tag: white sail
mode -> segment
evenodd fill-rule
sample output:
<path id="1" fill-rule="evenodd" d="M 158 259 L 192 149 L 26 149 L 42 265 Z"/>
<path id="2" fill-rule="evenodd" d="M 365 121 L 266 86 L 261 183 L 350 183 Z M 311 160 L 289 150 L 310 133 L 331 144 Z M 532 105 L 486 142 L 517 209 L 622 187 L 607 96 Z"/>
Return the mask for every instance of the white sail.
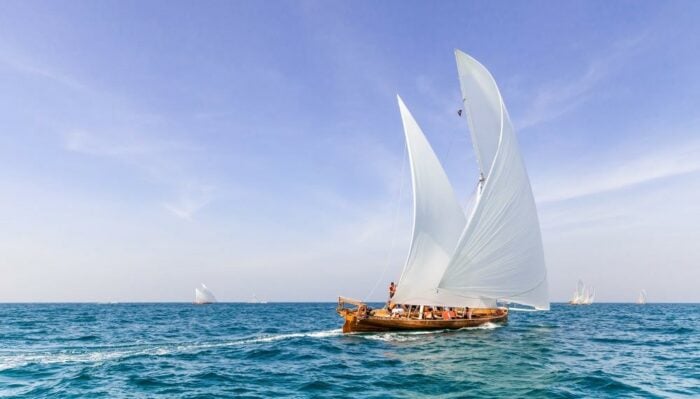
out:
<path id="1" fill-rule="evenodd" d="M 195 288 L 195 303 L 198 304 L 214 303 L 218 301 L 217 300 L 213 293 L 207 288 L 205 284 L 202 283 L 200 287 Z"/>
<path id="2" fill-rule="evenodd" d="M 595 288 L 592 288 L 587 298 L 587 304 L 593 304 L 595 297 Z"/>
<path id="3" fill-rule="evenodd" d="M 456 198 L 452 187 L 435 153 L 415 120 L 399 96 L 398 101 L 403 123 L 411 170 L 413 189 L 413 234 L 408 257 L 393 300 L 397 303 L 432 305 L 445 305 L 445 299 L 436 296 L 436 289 L 458 241 L 460 234 L 466 223 L 466 217 Z"/>
<path id="4" fill-rule="evenodd" d="M 578 291 L 574 291 L 574 292 L 570 301 L 568 302 L 571 304 L 580 304 L 580 299 Z"/>
<path id="5" fill-rule="evenodd" d="M 585 285 L 582 280 L 578 280 L 577 285 L 577 291 L 578 301 L 579 303 L 583 301 L 584 297 L 585 289 Z"/>
<path id="6" fill-rule="evenodd" d="M 472 307 L 495 306 L 497 300 L 505 300 L 545 310 L 549 310 L 547 278 L 539 224 L 534 200 L 526 170 L 518 149 L 517 141 L 499 91 L 488 70 L 474 59 L 459 50 L 456 55 L 465 108 L 470 119 L 474 144 L 485 181 L 477 194 L 476 205 L 461 236 L 455 252 L 438 286 L 438 292 L 460 299 L 450 306 L 466 305 Z"/>
<path id="7" fill-rule="evenodd" d="M 588 305 L 592 304 L 594 299 L 595 291 L 593 288 L 589 287 L 585 287 L 582 292 L 581 297 L 580 304 L 587 305 Z"/>
<path id="8" fill-rule="evenodd" d="M 543 310 L 549 309 L 547 281 L 541 238 L 534 200 L 524 165 L 519 152 L 516 138 L 496 84 L 488 71 L 474 59 L 457 50 L 456 55 L 465 109 L 469 117 L 472 137 L 481 173 L 480 183 L 467 219 L 455 196 L 446 175 L 426 138 L 400 99 L 399 103 L 404 126 L 413 179 L 414 217 L 413 235 L 409 255 L 393 300 L 397 303 L 447 306 L 492 307 L 500 300 L 526 305 Z"/>
<path id="9" fill-rule="evenodd" d="M 641 291 L 638 297 L 637 302 L 639 304 L 646 304 L 647 299 L 647 295 L 645 290 L 641 290 Z"/>
<path id="10" fill-rule="evenodd" d="M 569 303 L 576 305 L 586 305 L 592 303 L 593 298 L 592 293 L 588 287 L 584 284 L 582 280 L 579 279 L 577 283 L 577 287 L 574 293 L 572 298 Z"/>

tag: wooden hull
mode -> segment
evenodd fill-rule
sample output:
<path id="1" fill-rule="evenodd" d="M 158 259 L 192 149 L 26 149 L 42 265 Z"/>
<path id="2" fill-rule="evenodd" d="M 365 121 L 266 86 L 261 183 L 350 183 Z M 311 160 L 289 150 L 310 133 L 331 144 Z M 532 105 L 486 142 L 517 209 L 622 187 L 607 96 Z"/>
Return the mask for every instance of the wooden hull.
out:
<path id="1" fill-rule="evenodd" d="M 488 323 L 504 323 L 507 321 L 508 313 L 507 309 L 480 309 L 475 311 L 472 319 L 454 319 L 450 320 L 436 319 L 397 318 L 378 316 L 371 316 L 358 317 L 357 311 L 350 311 L 338 312 L 345 321 L 343 328 L 343 333 L 360 332 L 379 332 L 402 331 L 434 330 L 457 329 L 468 327 L 474 327 Z"/>

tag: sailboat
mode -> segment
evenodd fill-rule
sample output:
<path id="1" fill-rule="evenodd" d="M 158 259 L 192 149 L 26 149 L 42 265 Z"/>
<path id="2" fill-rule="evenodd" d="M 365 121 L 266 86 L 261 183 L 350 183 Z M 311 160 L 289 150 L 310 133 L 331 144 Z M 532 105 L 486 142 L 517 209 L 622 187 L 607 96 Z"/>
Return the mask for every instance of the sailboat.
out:
<path id="1" fill-rule="evenodd" d="M 574 292 L 569 304 L 576 305 L 582 304 L 584 296 L 584 294 L 585 286 L 581 280 L 578 280 L 577 287 L 577 288 Z"/>
<path id="2" fill-rule="evenodd" d="M 362 301 L 339 297 L 337 312 L 344 319 L 343 332 L 356 332 L 437 329 L 455 329 L 492 322 L 497 323 L 507 322 L 508 308 L 496 305 L 507 302 L 528 306 L 537 310 L 549 310 L 547 278 L 540 229 L 533 195 L 514 131 L 497 85 L 488 70 L 471 56 L 456 49 L 455 53 L 463 100 L 480 174 L 470 207 L 465 209 L 461 206 L 439 160 L 421 129 L 400 97 L 398 101 L 403 124 L 410 164 L 413 190 L 413 230 L 409 253 L 395 292 L 387 308 L 372 310 Z"/>
<path id="3" fill-rule="evenodd" d="M 568 304 L 577 305 L 589 305 L 593 303 L 595 295 L 595 289 L 588 287 L 580 280 L 578 279 L 577 288 Z"/>
<path id="4" fill-rule="evenodd" d="M 641 305 L 645 305 L 647 301 L 647 295 L 645 290 L 643 288 L 640 292 L 637 300 L 637 304 Z"/>
<path id="5" fill-rule="evenodd" d="M 201 283 L 200 287 L 195 288 L 195 297 L 194 304 L 202 305 L 205 304 L 209 304 L 217 302 L 217 300 L 213 293 L 208 288 L 204 283 Z"/>

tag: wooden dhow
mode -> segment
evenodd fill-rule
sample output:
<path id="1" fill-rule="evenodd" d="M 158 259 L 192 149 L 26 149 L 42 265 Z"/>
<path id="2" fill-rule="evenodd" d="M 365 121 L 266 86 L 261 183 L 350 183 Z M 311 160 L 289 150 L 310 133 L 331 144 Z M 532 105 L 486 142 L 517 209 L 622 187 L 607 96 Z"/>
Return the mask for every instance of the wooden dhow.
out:
<path id="1" fill-rule="evenodd" d="M 431 319 L 424 317 L 427 312 L 420 307 L 416 307 L 400 317 L 395 316 L 387 309 L 370 309 L 363 302 L 339 296 L 337 311 L 345 320 L 342 329 L 343 333 L 360 332 L 379 332 L 425 330 L 440 330 L 459 329 L 479 326 L 488 323 L 507 323 L 508 308 L 461 309 L 453 310 L 430 311 Z M 443 317 L 444 313 L 448 313 L 448 318 Z M 449 316 L 454 311 L 455 317 Z M 348 305 L 356 307 L 348 309 Z"/>
<path id="2" fill-rule="evenodd" d="M 357 332 L 454 329 L 508 321 L 508 308 L 497 307 L 497 302 L 517 303 L 538 310 L 549 310 L 547 281 L 540 229 L 533 195 L 511 122 L 495 81 L 487 69 L 472 57 L 456 49 L 456 56 L 463 106 L 458 115 L 466 115 L 478 166 L 478 183 L 466 209 L 461 206 L 441 164 L 424 134 L 400 97 L 398 101 L 403 124 L 411 171 L 413 191 L 413 232 L 409 252 L 395 294 L 386 308 L 371 310 L 365 302 L 339 297 L 337 312 L 345 320 L 343 332 Z"/>

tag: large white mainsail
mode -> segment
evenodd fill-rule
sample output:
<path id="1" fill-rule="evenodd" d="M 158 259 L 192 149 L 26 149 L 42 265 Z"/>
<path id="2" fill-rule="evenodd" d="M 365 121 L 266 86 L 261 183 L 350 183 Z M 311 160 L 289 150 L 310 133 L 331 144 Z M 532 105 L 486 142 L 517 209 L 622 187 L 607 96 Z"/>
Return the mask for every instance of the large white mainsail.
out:
<path id="1" fill-rule="evenodd" d="M 204 304 L 213 303 L 217 302 L 217 300 L 213 293 L 208 289 L 204 283 L 201 283 L 201 287 L 195 288 L 195 304 Z"/>
<path id="2" fill-rule="evenodd" d="M 486 68 L 466 54 L 456 50 L 457 62 L 465 109 L 469 117 L 472 137 L 482 177 L 472 209 L 465 224 L 464 212 L 458 205 L 456 210 L 453 191 L 435 155 L 412 117 L 400 102 L 413 174 L 414 196 L 414 230 L 410 253 L 394 299 L 395 303 L 480 307 L 495 307 L 498 300 L 517 303 L 543 310 L 549 310 L 547 279 L 540 232 L 534 199 L 512 126 L 495 82 Z M 420 178 L 422 168 L 437 177 L 429 181 Z"/>
<path id="3" fill-rule="evenodd" d="M 488 70 L 473 58 L 458 50 L 456 55 L 465 109 L 472 122 L 472 136 L 480 158 L 484 182 L 477 194 L 476 204 L 450 263 L 439 285 L 440 289 L 461 297 L 468 306 L 495 306 L 496 300 L 504 300 L 534 307 L 543 310 L 549 310 L 547 279 L 539 224 L 534 199 L 525 167 L 519 152 L 516 138 L 500 93 Z M 494 137 L 498 137 L 498 145 L 493 149 Z"/>

